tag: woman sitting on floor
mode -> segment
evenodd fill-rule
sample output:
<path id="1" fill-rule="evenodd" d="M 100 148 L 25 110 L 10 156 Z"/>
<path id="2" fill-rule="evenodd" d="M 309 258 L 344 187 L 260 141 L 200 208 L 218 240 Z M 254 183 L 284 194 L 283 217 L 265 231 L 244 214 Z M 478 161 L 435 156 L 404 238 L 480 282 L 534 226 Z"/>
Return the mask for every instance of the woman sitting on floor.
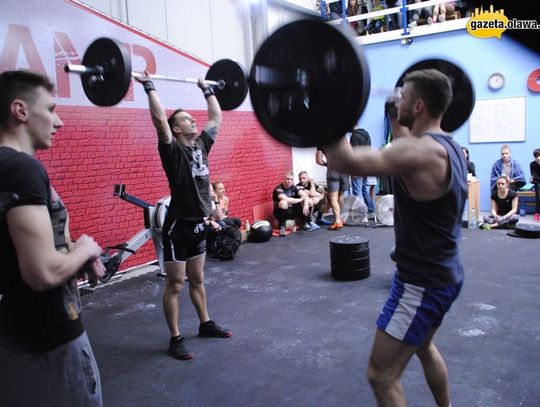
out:
<path id="1" fill-rule="evenodd" d="M 212 184 L 216 197 L 217 201 L 223 212 L 223 217 L 221 220 L 226 224 L 230 226 L 237 226 L 239 229 L 241 226 L 241 219 L 234 217 L 229 217 L 229 198 L 225 194 L 225 188 L 223 182 L 217 181 Z"/>
<path id="2" fill-rule="evenodd" d="M 484 229 L 495 228 L 509 228 L 514 226 L 519 220 L 519 216 L 516 214 L 518 209 L 518 197 L 516 192 L 509 188 L 509 182 L 507 176 L 499 176 L 496 181 L 496 189 L 491 196 L 491 213 L 488 217 L 484 217 L 484 224 L 480 227 Z"/>

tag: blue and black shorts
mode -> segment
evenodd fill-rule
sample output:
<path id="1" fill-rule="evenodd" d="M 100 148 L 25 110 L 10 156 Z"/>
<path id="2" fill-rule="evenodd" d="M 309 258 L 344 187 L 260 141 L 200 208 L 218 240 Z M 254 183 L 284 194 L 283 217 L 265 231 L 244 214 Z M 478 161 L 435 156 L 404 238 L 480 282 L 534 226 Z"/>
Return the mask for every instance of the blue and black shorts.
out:
<path id="1" fill-rule="evenodd" d="M 391 292 L 376 322 L 378 328 L 395 338 L 411 346 L 419 347 L 424 341 L 430 330 L 440 326 L 446 313 L 450 308 L 453 302 L 458 297 L 463 283 L 441 288 L 427 288 L 405 283 L 394 276 Z"/>

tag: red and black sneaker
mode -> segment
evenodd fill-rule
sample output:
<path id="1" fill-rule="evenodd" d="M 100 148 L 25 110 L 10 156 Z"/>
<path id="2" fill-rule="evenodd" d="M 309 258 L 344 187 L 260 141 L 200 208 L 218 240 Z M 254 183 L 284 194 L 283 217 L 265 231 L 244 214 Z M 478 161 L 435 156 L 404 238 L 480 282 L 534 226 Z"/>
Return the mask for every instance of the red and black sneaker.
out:
<path id="1" fill-rule="evenodd" d="M 185 345 L 185 338 L 181 336 L 177 337 L 171 337 L 169 345 L 169 354 L 176 359 L 184 360 L 188 360 L 192 358 L 192 354 L 188 351 Z"/>
<path id="2" fill-rule="evenodd" d="M 233 333 L 229 330 L 219 326 L 212 320 L 208 321 L 200 324 L 199 329 L 199 336 L 203 337 L 226 338 L 230 337 Z"/>

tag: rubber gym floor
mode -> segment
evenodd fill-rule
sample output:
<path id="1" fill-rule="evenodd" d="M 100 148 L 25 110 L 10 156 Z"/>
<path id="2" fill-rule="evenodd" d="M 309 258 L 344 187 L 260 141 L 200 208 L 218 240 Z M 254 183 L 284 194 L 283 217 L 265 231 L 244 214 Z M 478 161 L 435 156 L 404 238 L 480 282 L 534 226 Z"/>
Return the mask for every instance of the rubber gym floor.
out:
<path id="1" fill-rule="evenodd" d="M 190 361 L 176 361 L 167 355 L 168 334 L 161 303 L 164 281 L 153 266 L 146 267 L 140 275 L 102 286 L 83 297 L 83 318 L 100 368 L 105 406 L 179 406 L 188 407 L 233 406 L 290 407 L 375 406 L 375 401 L 365 376 L 377 316 L 387 296 L 395 267 L 388 254 L 393 244 L 393 227 L 347 227 L 336 233 L 323 229 L 312 232 L 297 232 L 285 238 L 273 238 L 267 243 L 246 243 L 241 246 L 234 260 L 226 262 L 206 260 L 206 285 L 210 317 L 234 332 L 230 339 L 198 338 L 198 319 L 185 288 L 181 294 L 181 330 L 193 355 Z M 510 237 L 502 230 L 486 231 L 463 229 L 461 248 L 466 270 L 464 287 L 435 338 L 435 342 L 444 356 L 449 370 L 453 406 L 535 407 L 540 405 L 540 301 L 538 291 L 540 268 L 538 257 L 540 240 Z M 339 235 L 360 236 L 369 239 L 371 276 L 361 281 L 342 282 L 331 279 L 329 240 Z M 412 358 L 401 379 L 409 407 L 435 406 L 417 358 Z"/>

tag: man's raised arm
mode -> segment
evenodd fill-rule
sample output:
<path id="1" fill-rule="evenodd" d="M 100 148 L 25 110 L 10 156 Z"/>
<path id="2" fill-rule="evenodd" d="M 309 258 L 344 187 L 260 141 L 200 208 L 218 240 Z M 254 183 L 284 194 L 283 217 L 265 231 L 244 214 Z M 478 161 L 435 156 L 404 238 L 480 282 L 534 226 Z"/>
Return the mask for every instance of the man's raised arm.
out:
<path id="1" fill-rule="evenodd" d="M 208 107 L 208 120 L 203 129 L 214 139 L 215 139 L 220 126 L 222 122 L 222 112 L 221 108 L 212 88 L 203 80 L 203 79 L 199 79 L 197 84 L 202 91 L 207 101 Z"/>
<path id="2" fill-rule="evenodd" d="M 168 124 L 165 110 L 162 105 L 149 74 L 145 71 L 143 76 L 134 78 L 143 85 L 144 89 L 148 96 L 150 113 L 153 124 L 157 131 L 159 140 L 165 144 L 169 144 L 173 141 L 172 133 Z"/>

